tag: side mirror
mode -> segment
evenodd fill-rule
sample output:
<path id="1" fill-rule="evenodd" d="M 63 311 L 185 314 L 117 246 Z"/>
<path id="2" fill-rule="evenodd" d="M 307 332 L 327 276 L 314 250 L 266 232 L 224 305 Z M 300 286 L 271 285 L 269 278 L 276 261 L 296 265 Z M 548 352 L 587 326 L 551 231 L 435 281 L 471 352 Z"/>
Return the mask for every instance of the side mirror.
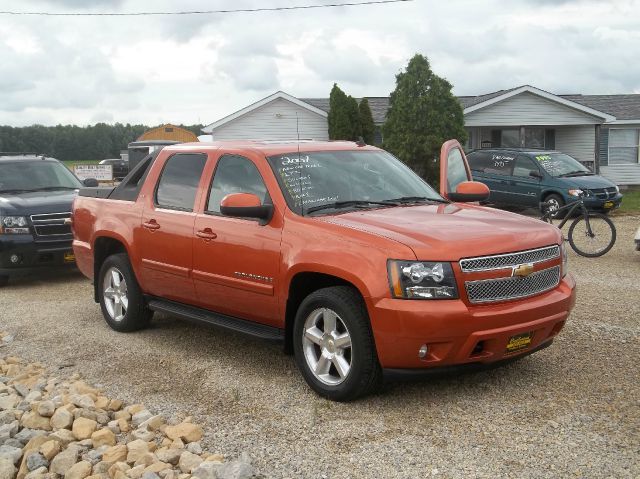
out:
<path id="1" fill-rule="evenodd" d="M 220 211 L 223 215 L 228 216 L 247 218 L 255 218 L 263 220 L 266 224 L 271 218 L 274 210 L 273 205 L 263 205 L 257 195 L 246 193 L 234 193 L 225 196 L 222 200 L 220 206 Z"/>
<path id="2" fill-rule="evenodd" d="M 531 172 L 530 170 L 529 176 L 540 180 L 541 178 L 542 180 L 543 176 L 539 171 L 533 170 Z"/>
<path id="3" fill-rule="evenodd" d="M 98 187 L 99 185 L 99 183 L 97 179 L 93 178 L 86 178 L 88 179 L 84 179 L 82 182 L 85 187 Z"/>
<path id="4" fill-rule="evenodd" d="M 484 201 L 488 199 L 490 194 L 490 190 L 484 183 L 473 181 L 465 181 L 458 184 L 455 192 L 451 192 L 448 196 L 451 201 L 458 202 L 469 202 Z"/>

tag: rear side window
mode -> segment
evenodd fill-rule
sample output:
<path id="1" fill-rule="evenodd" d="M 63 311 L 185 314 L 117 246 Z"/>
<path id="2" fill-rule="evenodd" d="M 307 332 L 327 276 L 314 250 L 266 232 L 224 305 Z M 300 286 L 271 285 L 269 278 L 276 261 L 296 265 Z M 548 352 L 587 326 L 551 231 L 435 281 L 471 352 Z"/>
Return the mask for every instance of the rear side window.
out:
<path id="1" fill-rule="evenodd" d="M 491 174 L 510 176 L 512 172 L 515 159 L 515 155 L 513 153 L 506 151 L 484 151 L 482 152 L 474 152 L 469 154 L 468 159 L 472 170 L 478 171 Z"/>
<path id="2" fill-rule="evenodd" d="M 207 158 L 205 154 L 176 154 L 169 158 L 165 165 L 159 180 L 156 192 L 156 205 L 165 208 L 189 211 L 193 210 L 197 189 Z"/>
<path id="3" fill-rule="evenodd" d="M 220 213 L 220 203 L 225 196 L 232 193 L 250 193 L 258 196 L 262 203 L 270 202 L 263 179 L 254 163 L 248 159 L 241 156 L 233 155 L 225 155 L 220 158 L 218 162 L 211 187 L 206 210 L 212 213 Z"/>

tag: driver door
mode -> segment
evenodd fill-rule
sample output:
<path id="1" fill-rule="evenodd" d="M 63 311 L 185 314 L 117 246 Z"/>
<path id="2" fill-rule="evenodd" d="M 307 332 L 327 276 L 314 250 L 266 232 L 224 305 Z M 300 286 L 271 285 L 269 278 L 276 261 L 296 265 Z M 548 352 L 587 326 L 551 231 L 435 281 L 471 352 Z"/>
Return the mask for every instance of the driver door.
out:
<path id="1" fill-rule="evenodd" d="M 458 185 L 463 182 L 472 181 L 472 177 L 470 168 L 462 147 L 457 140 L 453 139 L 445 142 L 441 147 L 440 160 L 440 194 L 445 198 L 450 199 L 450 193 L 455 193 Z"/>

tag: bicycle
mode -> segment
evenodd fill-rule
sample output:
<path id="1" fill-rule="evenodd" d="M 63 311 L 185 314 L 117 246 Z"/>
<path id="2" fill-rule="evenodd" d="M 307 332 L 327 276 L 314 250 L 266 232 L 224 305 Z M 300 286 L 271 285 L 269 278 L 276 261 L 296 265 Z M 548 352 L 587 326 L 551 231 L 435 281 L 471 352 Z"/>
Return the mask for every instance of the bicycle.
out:
<path id="1" fill-rule="evenodd" d="M 580 215 L 573 220 L 568 231 L 568 240 L 573 250 L 579 255 L 592 258 L 604 255 L 612 248 L 616 240 L 616 230 L 612 221 L 604 214 L 588 211 L 581 196 L 578 200 L 560 208 L 555 202 L 543 202 L 539 204 L 543 214 L 541 220 L 553 224 L 553 219 L 561 212 L 567 210 L 558 226 L 559 230 L 573 217 L 576 210 L 580 209 Z"/>

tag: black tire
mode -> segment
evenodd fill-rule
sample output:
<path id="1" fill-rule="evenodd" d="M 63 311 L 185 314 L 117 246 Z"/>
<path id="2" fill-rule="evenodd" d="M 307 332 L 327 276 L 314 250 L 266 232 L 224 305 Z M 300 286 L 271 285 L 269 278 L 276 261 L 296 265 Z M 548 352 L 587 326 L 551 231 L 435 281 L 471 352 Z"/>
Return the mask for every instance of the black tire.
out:
<path id="1" fill-rule="evenodd" d="M 554 202 L 554 207 L 548 207 L 546 211 L 542 211 L 543 214 L 554 209 L 557 209 L 565 206 L 565 202 L 561 195 L 555 194 L 549 194 L 544 198 L 544 202 Z M 566 215 L 566 211 L 562 211 L 553 215 L 553 218 L 557 218 L 561 219 Z"/>
<path id="2" fill-rule="evenodd" d="M 9 283 L 9 276 L 2 275 L 1 277 L 0 275 L 0 287 L 4 287 L 8 285 Z"/>
<path id="3" fill-rule="evenodd" d="M 127 254 L 119 253 L 107 257 L 100 269 L 98 280 L 98 292 L 102 313 L 108 325 L 113 329 L 120 332 L 126 332 L 138 330 L 147 326 L 153 314 L 146 306 L 143 295 L 134 274 Z M 113 283 L 105 285 L 105 281 L 109 281 L 115 270 L 125 282 L 125 290 L 124 295 L 127 300 L 127 307 L 122 306 L 119 314 L 115 314 L 117 310 L 117 301 L 107 298 L 105 289 Z M 120 298 L 122 293 L 117 293 Z"/>
<path id="4" fill-rule="evenodd" d="M 614 224 L 606 215 L 598 213 L 589 213 L 589 221 L 592 231 L 595 236 L 592 240 L 595 247 L 595 241 L 601 240 L 600 246 L 593 249 L 588 248 L 589 244 L 592 239 L 588 237 L 587 228 L 584 216 L 581 216 L 573 221 L 568 232 L 568 239 L 571 246 L 577 254 L 586 257 L 598 257 L 607 253 L 613 246 L 616 240 L 616 230 Z M 586 247 L 578 240 L 584 237 L 588 239 Z"/>
<path id="5" fill-rule="evenodd" d="M 307 383 L 315 392 L 324 397 L 336 401 L 350 401 L 367 394 L 376 389 L 381 382 L 382 375 L 368 316 L 364 302 L 358 292 L 351 287 L 338 286 L 320 289 L 311 294 L 303 300 L 296 314 L 293 335 L 294 354 L 297 365 Z M 350 339 L 348 350 L 340 350 L 350 363 L 348 371 L 343 378 L 338 377 L 340 384 L 328 384 L 319 378 L 311 368 L 307 355 L 317 354 L 328 350 L 319 345 L 310 343 L 305 337 L 305 324 L 320 310 L 336 313 L 337 317 L 335 322 L 342 325 Z M 325 376 L 330 377 L 332 368 L 335 376 L 341 376 L 333 359 Z M 336 340 L 336 352 L 334 359 L 339 353 Z M 323 337 L 327 337 L 325 325 Z M 334 342 L 326 346 L 333 348 Z"/>

